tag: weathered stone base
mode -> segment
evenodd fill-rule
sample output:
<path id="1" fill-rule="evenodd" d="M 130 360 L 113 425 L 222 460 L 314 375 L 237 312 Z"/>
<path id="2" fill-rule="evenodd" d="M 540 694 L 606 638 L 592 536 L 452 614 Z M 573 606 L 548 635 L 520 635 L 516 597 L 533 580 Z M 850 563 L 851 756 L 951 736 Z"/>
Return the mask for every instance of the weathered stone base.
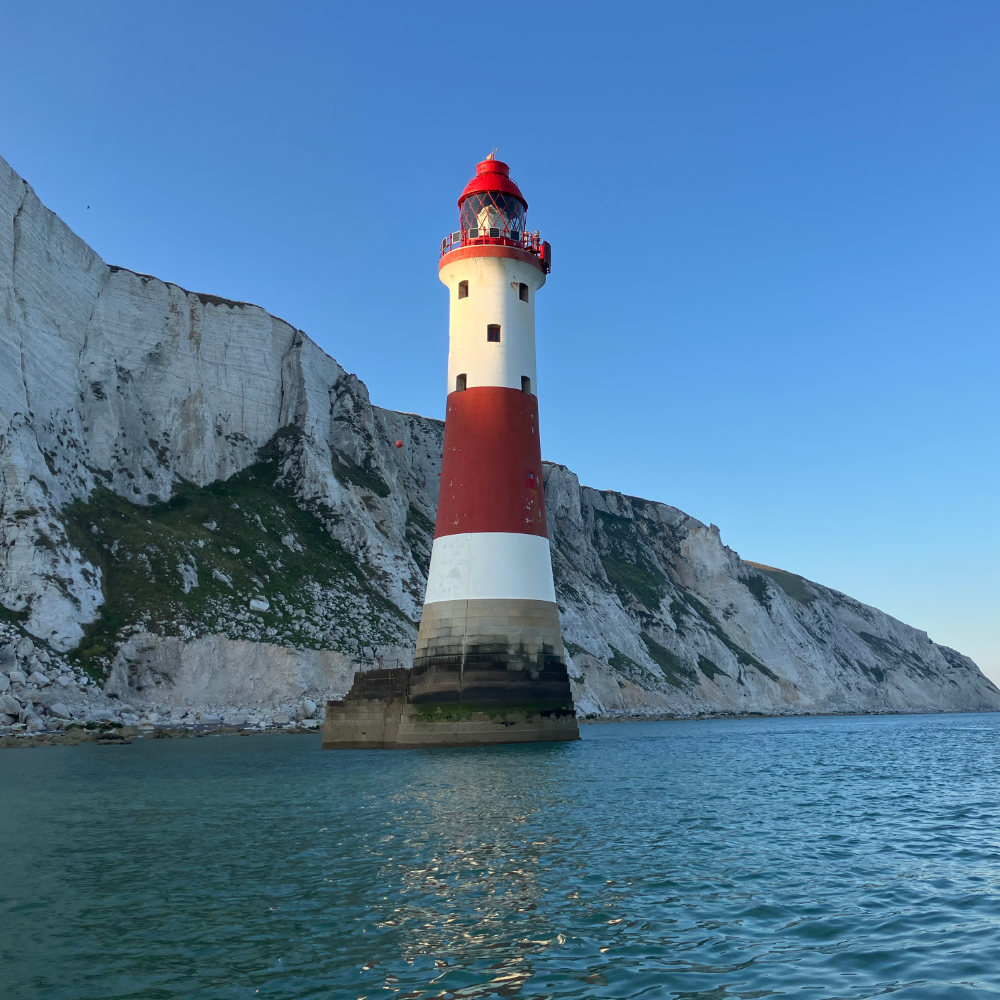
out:
<path id="1" fill-rule="evenodd" d="M 439 717 L 422 713 L 416 706 L 401 703 L 393 706 L 374 703 L 342 713 L 337 712 L 337 703 L 331 702 L 328 707 L 322 745 L 323 749 L 398 749 L 428 747 L 450 747 L 531 742 L 577 740 L 579 736 L 575 715 L 546 716 L 536 713 L 509 711 L 494 714 L 467 710 L 459 717 L 443 714 Z"/>
<path id="2" fill-rule="evenodd" d="M 554 657 L 539 670 L 547 676 L 539 688 L 539 672 L 533 680 L 529 672 L 511 668 L 513 664 L 481 662 L 467 674 L 458 664 L 436 664 L 432 670 L 380 670 L 359 674 L 345 700 L 328 702 L 322 742 L 323 749 L 446 747 L 579 739 L 579 733 L 564 664 Z M 462 684 L 475 673 L 476 682 L 471 689 Z"/>
<path id="3" fill-rule="evenodd" d="M 413 665 L 418 666 L 423 662 L 443 657 L 458 660 L 472 648 L 484 646 L 494 648 L 506 647 L 530 658 L 544 651 L 562 658 L 563 646 L 557 605 L 551 601 L 491 598 L 432 602 L 423 606 Z"/>
<path id="4" fill-rule="evenodd" d="M 425 605 L 412 670 L 379 670 L 359 674 L 343 702 L 328 702 L 323 738 L 323 748 L 454 746 L 579 739 L 579 734 L 564 657 L 556 604 L 544 600 L 496 600 L 441 601 Z"/>

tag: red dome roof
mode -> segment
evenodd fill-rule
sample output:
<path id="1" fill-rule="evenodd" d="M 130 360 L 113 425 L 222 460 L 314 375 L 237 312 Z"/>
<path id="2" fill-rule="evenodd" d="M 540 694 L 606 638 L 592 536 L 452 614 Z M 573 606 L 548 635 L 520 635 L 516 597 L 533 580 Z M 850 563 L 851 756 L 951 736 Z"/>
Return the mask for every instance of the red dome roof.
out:
<path id="1" fill-rule="evenodd" d="M 506 163 L 491 158 L 477 164 L 475 177 L 469 181 L 458 200 L 458 206 L 461 207 L 463 201 L 472 194 L 484 192 L 497 192 L 513 196 L 519 199 L 527 211 L 527 202 L 517 185 L 509 177 L 509 167 Z"/>

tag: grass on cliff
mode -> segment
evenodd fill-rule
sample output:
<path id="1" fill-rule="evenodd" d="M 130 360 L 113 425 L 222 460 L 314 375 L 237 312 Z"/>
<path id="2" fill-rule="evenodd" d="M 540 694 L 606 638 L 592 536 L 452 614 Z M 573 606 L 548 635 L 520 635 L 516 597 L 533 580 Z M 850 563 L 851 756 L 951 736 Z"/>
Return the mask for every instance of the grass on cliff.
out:
<path id="1" fill-rule="evenodd" d="M 390 488 L 383 478 L 376 472 L 366 466 L 359 465 L 334 452 L 331 456 L 331 465 L 334 475 L 341 481 L 369 491 L 382 498 L 389 496 Z"/>
<path id="2" fill-rule="evenodd" d="M 659 666 L 669 684 L 677 688 L 688 689 L 694 686 L 698 679 L 695 670 L 690 666 L 678 655 L 660 644 L 644 631 L 641 636 L 651 657 Z"/>
<path id="3" fill-rule="evenodd" d="M 897 667 L 909 668 L 926 678 L 934 678 L 937 672 L 912 652 L 905 649 L 893 639 L 880 637 L 861 630 L 858 635 L 882 660 L 890 669 Z M 859 660 L 855 660 L 856 666 L 879 683 L 885 682 L 886 674 L 884 667 L 871 667 Z"/>
<path id="4" fill-rule="evenodd" d="M 817 600 L 817 596 L 807 584 L 806 580 L 802 577 L 794 574 L 758 563 L 749 562 L 755 569 L 771 578 L 785 593 L 790 598 L 800 603 L 809 604 Z"/>
<path id="5" fill-rule="evenodd" d="M 641 688 L 654 689 L 660 687 L 660 679 L 650 670 L 612 645 L 612 654 L 608 661 L 608 665 L 615 671 Z"/>
<path id="6" fill-rule="evenodd" d="M 29 617 L 29 613 L 27 609 L 17 610 L 10 609 L 0 604 L 0 620 L 19 628 L 26 622 Z"/>
<path id="7" fill-rule="evenodd" d="M 665 593 L 665 589 L 662 580 L 642 566 L 614 556 L 601 555 L 601 561 L 608 579 L 621 597 L 627 601 L 632 597 L 650 611 L 656 611 Z"/>
<path id="8" fill-rule="evenodd" d="M 271 641 L 311 647 L 337 646 L 330 636 L 318 636 L 305 623 L 324 616 L 369 643 L 395 641 L 402 612 L 373 588 L 363 568 L 326 530 L 318 517 L 300 508 L 289 490 L 275 483 L 277 465 L 268 458 L 225 480 L 200 487 L 185 482 L 169 501 L 138 506 L 103 488 L 96 489 L 87 503 L 75 503 L 64 511 L 68 538 L 92 564 L 101 568 L 104 599 L 99 618 L 89 626 L 75 655 L 92 676 L 102 676 L 121 639 L 122 629 L 137 624 L 158 634 L 177 634 L 183 624 L 199 635 L 219 630 L 234 637 L 257 638 L 263 631 Z M 271 604 L 267 611 L 251 611 L 249 600 L 263 596 Z M 183 573 L 198 583 L 184 593 Z M 379 621 L 388 625 L 380 635 Z"/>
<path id="9" fill-rule="evenodd" d="M 764 577 L 757 573 L 753 573 L 746 577 L 741 577 L 740 582 L 746 587 L 757 602 L 769 615 L 772 610 L 771 595 Z"/>
<path id="10" fill-rule="evenodd" d="M 421 569 L 426 578 L 429 571 L 430 557 L 434 531 L 434 523 L 419 510 L 410 503 L 408 509 L 405 527 L 405 537 L 410 546 L 414 560 Z"/>
<path id="11" fill-rule="evenodd" d="M 671 611 L 680 618 L 691 610 L 701 618 L 704 624 L 730 651 L 741 665 L 751 667 L 775 682 L 779 677 L 761 661 L 731 639 L 711 612 L 701 601 L 688 591 L 682 589 L 681 594 L 682 601 L 672 602 Z M 712 666 L 716 666 L 709 660 L 705 661 Z M 719 669 L 718 673 L 725 673 Z"/>
<path id="12" fill-rule="evenodd" d="M 609 581 L 626 604 L 633 599 L 652 612 L 658 609 L 666 593 L 666 582 L 662 571 L 650 562 L 641 551 L 634 521 L 595 509 L 596 520 L 607 551 L 601 553 L 600 558 Z"/>

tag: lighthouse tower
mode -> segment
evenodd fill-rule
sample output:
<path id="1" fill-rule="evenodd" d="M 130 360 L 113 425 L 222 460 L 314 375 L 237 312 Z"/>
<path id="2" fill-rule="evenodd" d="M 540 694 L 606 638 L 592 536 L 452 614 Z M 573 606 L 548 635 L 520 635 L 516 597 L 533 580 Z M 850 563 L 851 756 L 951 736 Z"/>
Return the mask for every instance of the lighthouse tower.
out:
<path id="1" fill-rule="evenodd" d="M 535 296 L 544 284 L 552 262 L 550 245 L 525 229 L 526 201 L 505 164 L 491 157 L 481 163 L 459 198 L 459 228 L 442 241 L 439 275 L 449 291 L 450 313 L 447 407 L 438 509 L 426 595 L 412 668 L 360 671 L 344 699 L 328 701 L 322 746 L 327 749 L 416 747 L 579 739 L 579 735 L 566 668 L 547 535 L 539 438 L 535 349 Z"/>
<path id="2" fill-rule="evenodd" d="M 508 166 L 492 157 L 480 163 L 458 200 L 459 228 L 443 240 L 438 275 L 449 291 L 450 310 L 447 407 L 438 509 L 430 567 L 410 686 L 412 704 L 453 702 L 474 708 L 522 707 L 562 721 L 549 735 L 533 738 L 572 739 L 578 735 L 566 671 L 547 532 L 539 439 L 535 331 L 535 296 L 544 284 L 551 265 L 551 246 L 525 229 L 526 199 L 510 175 Z"/>

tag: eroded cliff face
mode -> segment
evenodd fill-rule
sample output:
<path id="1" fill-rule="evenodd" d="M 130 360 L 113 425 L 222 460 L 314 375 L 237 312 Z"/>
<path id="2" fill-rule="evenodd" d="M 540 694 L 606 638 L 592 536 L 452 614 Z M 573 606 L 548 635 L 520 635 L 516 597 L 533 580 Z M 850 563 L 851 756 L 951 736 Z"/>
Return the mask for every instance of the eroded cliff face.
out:
<path id="1" fill-rule="evenodd" d="M 255 306 L 197 293 L 105 263 L 39 202 L 29 186 L 0 159 L 0 643 L 29 637 L 37 664 L 68 678 L 65 690 L 95 692 L 97 679 L 123 706 L 258 705 L 344 693 L 354 666 L 406 662 L 415 638 L 432 536 L 442 438 L 440 422 L 371 407 L 365 387 L 299 331 Z M 711 528 L 666 505 L 583 488 L 569 469 L 547 465 L 546 488 L 557 591 L 581 714 L 958 710 L 1000 708 L 1000 694 L 971 661 L 896 620 L 799 576 L 743 562 Z M 41 687 L 14 680 L 22 708 L 45 703 Z M 225 654 L 226 643 L 257 643 L 255 656 Z M 261 681 L 270 655 L 279 688 Z M 289 649 L 307 666 L 292 670 Z"/>
<path id="2" fill-rule="evenodd" d="M 987 708 L 997 705 L 997 691 L 968 658 L 932 642 L 925 633 L 830 589 L 781 570 L 746 562 L 721 542 L 719 530 L 666 505 L 582 487 L 570 471 L 554 465 L 547 475 L 547 499 L 554 524 L 554 561 L 563 625 L 580 677 L 577 693 L 578 708 L 605 713 L 644 711 L 695 713 L 708 710 L 739 713 L 908 711 Z"/>

